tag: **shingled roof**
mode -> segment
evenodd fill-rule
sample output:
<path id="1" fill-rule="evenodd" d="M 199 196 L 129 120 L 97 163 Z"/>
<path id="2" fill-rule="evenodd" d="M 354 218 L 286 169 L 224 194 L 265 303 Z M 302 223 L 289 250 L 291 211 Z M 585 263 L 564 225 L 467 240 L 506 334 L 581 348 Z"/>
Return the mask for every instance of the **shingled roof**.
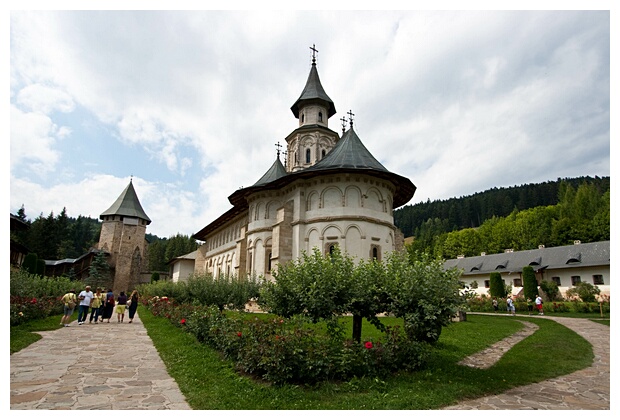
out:
<path id="1" fill-rule="evenodd" d="M 563 246 L 511 252 L 453 259 L 445 261 L 444 268 L 449 269 L 455 267 L 463 270 L 463 275 L 482 274 L 494 272 L 504 272 L 521 273 L 524 266 L 532 266 L 535 271 L 542 269 L 553 269 L 575 267 L 610 265 L 610 241 L 600 241 L 602 242 L 585 243 Z"/>
<path id="2" fill-rule="evenodd" d="M 100 215 L 100 219 L 104 220 L 104 216 L 117 216 L 136 217 L 146 221 L 148 226 L 151 222 L 151 221 L 144 211 L 139 201 L 131 180 L 129 184 L 112 205 L 112 206 Z"/>
<path id="3" fill-rule="evenodd" d="M 300 96 L 291 108 L 291 110 L 296 118 L 299 118 L 299 110 L 304 103 L 316 102 L 323 103 L 328 108 L 328 118 L 332 116 L 336 113 L 334 102 L 329 98 L 321 84 L 315 62 L 313 61 L 310 73 L 308 77 L 307 82 Z"/>
<path id="4" fill-rule="evenodd" d="M 341 169 L 371 169 L 380 171 L 389 172 L 367 149 L 363 144 L 355 132 L 351 127 L 343 136 L 332 150 L 320 161 L 306 170 Z"/>
<path id="5" fill-rule="evenodd" d="M 286 170 L 280 160 L 278 155 L 278 157 L 272 165 L 267 171 L 253 186 L 258 186 L 267 184 L 280 178 L 288 174 Z"/>

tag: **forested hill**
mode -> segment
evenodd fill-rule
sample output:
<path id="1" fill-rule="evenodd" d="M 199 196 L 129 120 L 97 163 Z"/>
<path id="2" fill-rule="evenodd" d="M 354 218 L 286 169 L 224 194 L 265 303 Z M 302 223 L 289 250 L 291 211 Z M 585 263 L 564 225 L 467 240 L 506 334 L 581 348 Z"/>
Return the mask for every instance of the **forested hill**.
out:
<path id="1" fill-rule="evenodd" d="M 438 200 L 404 206 L 394 211 L 394 223 L 403 233 L 405 237 L 417 236 L 421 226 L 430 219 L 440 222 L 445 232 L 480 226 L 486 220 L 494 216 L 501 217 L 507 216 L 515 209 L 519 211 L 540 206 L 554 205 L 558 203 L 560 184 L 564 181 L 576 189 L 584 182 L 591 183 L 602 193 L 610 189 L 610 177 L 602 177 L 559 178 L 555 181 L 509 187 L 495 188 L 468 196 L 443 200 Z"/>

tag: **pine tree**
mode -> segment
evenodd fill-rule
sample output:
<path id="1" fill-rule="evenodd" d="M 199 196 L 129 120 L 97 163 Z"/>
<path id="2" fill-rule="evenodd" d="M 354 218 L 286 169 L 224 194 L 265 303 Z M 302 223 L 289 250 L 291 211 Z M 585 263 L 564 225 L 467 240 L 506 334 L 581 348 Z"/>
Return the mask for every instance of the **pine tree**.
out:
<path id="1" fill-rule="evenodd" d="M 100 287 L 104 290 L 108 289 L 112 286 L 112 282 L 110 266 L 108 264 L 106 254 L 103 252 L 97 252 L 94 257 L 89 268 L 89 272 L 88 281 L 93 289 Z"/>
<path id="2" fill-rule="evenodd" d="M 529 266 L 525 266 L 522 271 L 523 279 L 523 290 L 525 298 L 529 298 L 533 301 L 538 293 L 538 284 L 533 267 Z"/>

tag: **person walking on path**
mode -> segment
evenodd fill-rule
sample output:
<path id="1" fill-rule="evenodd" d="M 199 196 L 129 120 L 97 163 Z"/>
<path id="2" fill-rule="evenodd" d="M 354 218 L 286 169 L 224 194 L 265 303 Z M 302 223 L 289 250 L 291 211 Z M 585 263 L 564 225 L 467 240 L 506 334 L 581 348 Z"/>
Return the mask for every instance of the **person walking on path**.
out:
<path id="1" fill-rule="evenodd" d="M 134 290 L 131 295 L 129 299 L 130 302 L 128 306 L 129 314 L 129 323 L 132 323 L 134 317 L 137 309 L 138 303 L 139 295 L 137 290 Z"/>
<path id="2" fill-rule="evenodd" d="M 507 308 L 508 312 L 512 314 L 514 316 L 516 315 L 514 303 L 511 297 L 508 297 L 506 302 L 507 304 Z"/>
<path id="3" fill-rule="evenodd" d="M 95 292 L 93 298 L 91 306 L 92 307 L 91 314 L 89 319 L 89 323 L 92 323 L 94 317 L 95 324 L 97 324 L 100 316 L 101 316 L 103 307 L 103 301 L 104 297 L 100 287 L 98 287 Z"/>
<path id="4" fill-rule="evenodd" d="M 86 286 L 85 290 L 80 292 L 78 299 L 80 301 L 79 305 L 78 314 L 78 325 L 82 325 L 86 320 L 93 296 L 90 286 Z"/>
<path id="5" fill-rule="evenodd" d="M 542 298 L 538 295 L 536 295 L 535 303 L 536 307 L 536 308 L 539 312 L 539 315 L 544 315 L 543 311 Z"/>
<path id="6" fill-rule="evenodd" d="M 60 323 L 66 327 L 69 327 L 71 317 L 74 311 L 75 307 L 77 303 L 77 299 L 74 288 L 70 290 L 70 291 L 63 296 L 61 300 L 64 303 L 63 316 Z"/>
<path id="7" fill-rule="evenodd" d="M 115 303 L 114 296 L 112 289 L 108 289 L 108 291 L 105 297 L 104 306 L 102 316 L 102 321 L 106 318 L 108 323 L 109 323 L 113 313 Z"/>
<path id="8" fill-rule="evenodd" d="M 494 298 L 492 302 L 493 308 L 496 313 L 497 313 L 499 308 L 498 306 L 498 302 L 496 298 Z"/>
<path id="9" fill-rule="evenodd" d="M 117 299 L 117 302 L 115 311 L 117 315 L 117 319 L 119 323 L 122 323 L 124 319 L 127 301 L 127 296 L 126 296 L 124 291 L 121 291 Z"/>

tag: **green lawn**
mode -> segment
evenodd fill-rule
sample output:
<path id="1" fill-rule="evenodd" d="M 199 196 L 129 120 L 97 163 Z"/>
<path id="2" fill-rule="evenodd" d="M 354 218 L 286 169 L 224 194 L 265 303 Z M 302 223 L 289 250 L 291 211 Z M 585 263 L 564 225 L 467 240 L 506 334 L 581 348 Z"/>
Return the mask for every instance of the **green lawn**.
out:
<path id="1" fill-rule="evenodd" d="M 453 324 L 444 329 L 427 368 L 418 372 L 396 375 L 386 379 L 362 378 L 340 383 L 325 383 L 309 387 L 295 386 L 276 387 L 238 374 L 230 363 L 221 360 L 217 353 L 165 319 L 152 316 L 147 309 L 139 307 L 139 315 L 172 377 L 176 380 L 191 407 L 202 410 L 263 410 L 300 409 L 347 410 L 360 409 L 393 410 L 403 409 L 412 410 L 435 409 L 469 398 L 501 392 L 517 386 L 566 374 L 589 366 L 593 359 L 591 344 L 569 329 L 550 320 L 534 317 L 498 317 L 468 314 L 467 322 Z M 521 329 L 522 325 L 517 318 L 535 323 L 540 327 L 538 331 L 516 345 L 491 369 L 482 370 L 456 365 L 458 361 Z M 363 337 L 379 334 L 368 324 L 364 324 Z"/>
<path id="2" fill-rule="evenodd" d="M 42 319 L 33 320 L 24 324 L 10 328 L 10 352 L 11 354 L 24 348 L 41 339 L 41 335 L 34 333 L 37 331 L 46 331 L 61 328 L 60 321 L 63 315 L 57 315 Z M 75 311 L 71 318 L 72 321 L 77 319 L 77 311 Z"/>

